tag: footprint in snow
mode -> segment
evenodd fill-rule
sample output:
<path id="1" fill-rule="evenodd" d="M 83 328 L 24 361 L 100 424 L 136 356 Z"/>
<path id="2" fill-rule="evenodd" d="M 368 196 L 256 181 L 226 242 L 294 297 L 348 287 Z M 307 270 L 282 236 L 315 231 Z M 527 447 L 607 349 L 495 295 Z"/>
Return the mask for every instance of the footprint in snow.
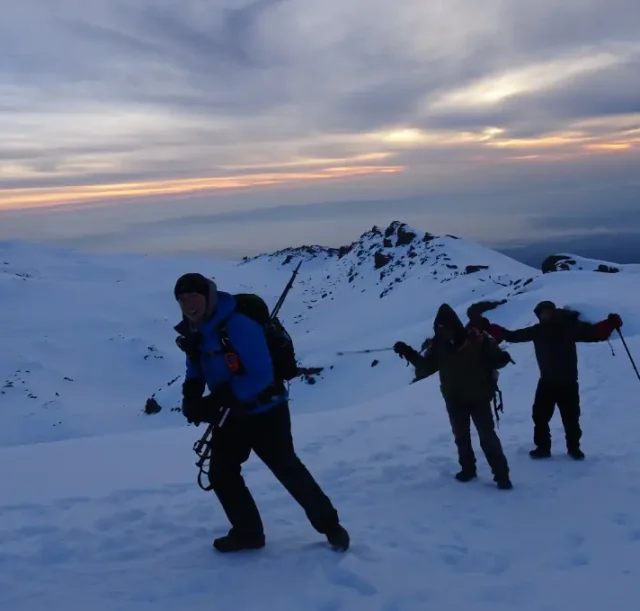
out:
<path id="1" fill-rule="evenodd" d="M 378 591 L 372 584 L 349 569 L 336 565 L 332 566 L 322 566 L 328 581 L 332 584 L 346 587 L 355 591 L 362 596 L 374 596 Z"/>
<path id="2" fill-rule="evenodd" d="M 106 517 L 97 519 L 94 524 L 96 530 L 100 531 L 119 530 L 126 526 L 139 521 L 146 517 L 147 513 L 145 511 L 133 509 L 133 510 L 126 511 L 112 514 Z"/>

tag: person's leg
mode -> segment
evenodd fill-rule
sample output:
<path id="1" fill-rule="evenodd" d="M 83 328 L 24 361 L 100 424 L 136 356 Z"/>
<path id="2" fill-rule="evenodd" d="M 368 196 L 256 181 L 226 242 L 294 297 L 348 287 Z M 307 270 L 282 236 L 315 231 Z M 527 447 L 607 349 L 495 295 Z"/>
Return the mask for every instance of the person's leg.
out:
<path id="1" fill-rule="evenodd" d="M 286 402 L 262 414 L 250 416 L 251 446 L 254 451 L 305 512 L 308 519 L 314 529 L 328 538 L 330 543 L 336 547 L 346 549 L 349 545 L 348 535 L 340 524 L 338 514 L 330 500 L 297 455 L 295 451 L 292 435 L 290 413 L 288 404 Z"/>
<path id="2" fill-rule="evenodd" d="M 511 488 L 508 462 L 504 453 L 502 445 L 495 429 L 495 423 L 493 417 L 491 403 L 480 403 L 471 407 L 471 416 L 478 433 L 480 444 L 484 454 L 491 468 L 495 481 L 500 488 Z"/>
<path id="3" fill-rule="evenodd" d="M 263 547 L 265 543 L 263 524 L 258 509 L 241 473 L 242 464 L 249 458 L 251 448 L 242 422 L 230 416 L 220 429 L 215 429 L 212 437 L 209 474 L 209 481 L 232 527 L 229 534 L 216 540 L 213 546 L 219 551 L 235 551 Z"/>
<path id="4" fill-rule="evenodd" d="M 558 389 L 557 396 L 557 401 L 565 432 L 566 445 L 569 455 L 578 460 L 584 459 L 584 455 L 580 446 L 581 444 L 582 432 L 580 425 L 580 416 L 581 415 L 579 385 L 577 381 L 564 385 Z"/>
<path id="5" fill-rule="evenodd" d="M 554 412 L 556 399 L 554 389 L 554 387 L 547 384 L 541 379 L 538 383 L 532 409 L 532 418 L 534 425 L 534 443 L 536 448 L 530 452 L 531 458 L 545 458 L 550 456 L 551 448 L 551 437 L 549 424 L 552 418 Z"/>
<path id="6" fill-rule="evenodd" d="M 476 459 L 471 440 L 471 433 L 470 428 L 471 422 L 471 418 L 468 406 L 462 404 L 447 402 L 446 406 L 453 435 L 455 444 L 458 452 L 458 458 L 461 470 L 456 476 L 459 481 L 466 482 L 476 477 L 477 473 L 476 468 Z"/>

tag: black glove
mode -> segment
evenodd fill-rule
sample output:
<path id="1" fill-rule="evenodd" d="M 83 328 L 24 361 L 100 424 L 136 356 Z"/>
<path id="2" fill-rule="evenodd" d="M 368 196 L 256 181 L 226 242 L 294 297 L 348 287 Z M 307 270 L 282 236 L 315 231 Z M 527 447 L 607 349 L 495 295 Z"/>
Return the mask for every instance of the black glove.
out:
<path id="1" fill-rule="evenodd" d="M 216 388 L 215 391 L 206 396 L 197 398 L 185 398 L 183 401 L 182 410 L 185 417 L 189 423 L 193 423 L 197 426 L 202 422 L 204 422 L 215 425 L 219 424 L 227 409 L 233 409 L 239 407 L 240 403 L 236 398 L 228 384 L 223 384 Z"/>
<path id="2" fill-rule="evenodd" d="M 393 349 L 395 353 L 402 357 L 406 356 L 407 354 L 411 352 L 411 347 L 406 344 L 406 343 L 399 341 L 394 344 Z"/>
<path id="3" fill-rule="evenodd" d="M 203 409 L 202 405 L 203 401 L 203 397 L 195 398 L 187 398 L 183 398 L 181 409 L 184 416 L 189 424 L 194 424 L 198 427 L 203 420 Z"/>
<path id="4" fill-rule="evenodd" d="M 191 378 L 185 381 L 182 386 L 182 392 L 183 398 L 190 400 L 196 400 L 202 398 L 206 386 L 205 381 L 200 378 Z"/>
<path id="5" fill-rule="evenodd" d="M 190 360 L 197 362 L 200 357 L 199 348 L 202 342 L 202 335 L 199 331 L 195 333 L 191 333 L 186 336 L 180 335 L 176 337 L 176 346 L 185 353 Z"/>

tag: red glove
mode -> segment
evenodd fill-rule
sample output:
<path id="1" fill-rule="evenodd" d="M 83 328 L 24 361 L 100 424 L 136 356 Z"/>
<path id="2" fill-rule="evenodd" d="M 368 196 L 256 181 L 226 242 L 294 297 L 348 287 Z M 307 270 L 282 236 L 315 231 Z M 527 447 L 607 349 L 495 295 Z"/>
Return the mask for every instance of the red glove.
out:
<path id="1" fill-rule="evenodd" d="M 504 338 L 504 328 L 496 324 L 489 324 L 487 330 L 490 335 L 494 338 L 496 342 L 500 343 Z"/>
<path id="2" fill-rule="evenodd" d="M 612 330 L 620 329 L 622 327 L 623 323 L 621 318 L 619 314 L 615 313 L 610 313 L 607 319 L 607 320 Z"/>
<path id="3" fill-rule="evenodd" d="M 622 324 L 621 317 L 617 314 L 611 314 L 604 320 L 599 322 L 595 324 L 596 332 L 597 336 L 602 339 L 608 339 L 614 330 L 621 328 Z"/>

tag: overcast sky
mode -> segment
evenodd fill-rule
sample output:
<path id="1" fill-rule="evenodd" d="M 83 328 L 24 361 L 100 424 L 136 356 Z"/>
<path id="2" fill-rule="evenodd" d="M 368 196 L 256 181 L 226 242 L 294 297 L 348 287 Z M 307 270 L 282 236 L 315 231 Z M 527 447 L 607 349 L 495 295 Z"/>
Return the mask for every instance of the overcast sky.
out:
<path id="1" fill-rule="evenodd" d="M 489 243 L 533 240 L 549 236 L 640 231 L 639 217 L 627 215 L 640 201 L 640 6 L 639 0 L 482 0 L 253 0 L 25 0 L 3 3 L 0 38 L 0 237 L 48 240 L 102 250 L 203 250 L 240 253 L 310 241 L 332 244 L 349 241 L 371 226 L 398 218 L 435 232 L 454 233 Z"/>

